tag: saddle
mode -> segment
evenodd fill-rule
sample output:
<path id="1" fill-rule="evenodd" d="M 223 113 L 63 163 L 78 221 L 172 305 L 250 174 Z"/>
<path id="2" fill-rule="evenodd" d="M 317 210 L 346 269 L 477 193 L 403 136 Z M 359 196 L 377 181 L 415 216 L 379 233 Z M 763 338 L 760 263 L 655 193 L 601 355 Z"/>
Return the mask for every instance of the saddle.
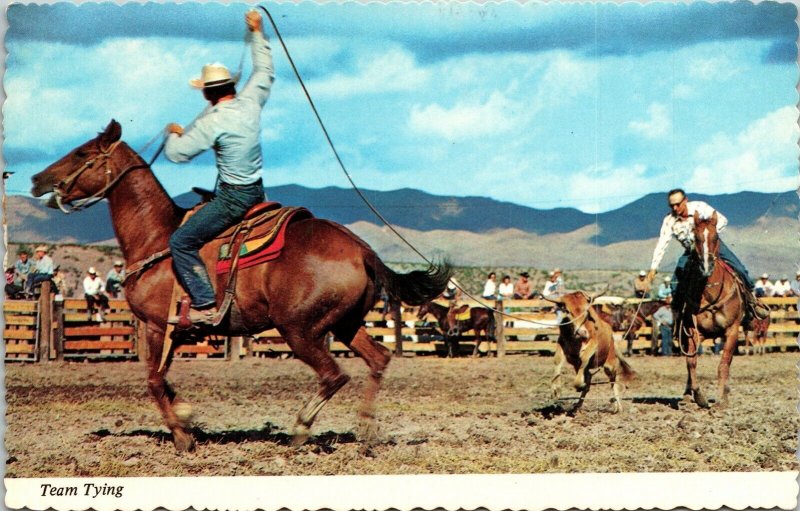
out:
<path id="1" fill-rule="evenodd" d="M 450 313 L 456 321 L 468 321 L 471 316 L 470 309 L 468 304 L 464 304 L 460 306 L 452 309 Z"/>

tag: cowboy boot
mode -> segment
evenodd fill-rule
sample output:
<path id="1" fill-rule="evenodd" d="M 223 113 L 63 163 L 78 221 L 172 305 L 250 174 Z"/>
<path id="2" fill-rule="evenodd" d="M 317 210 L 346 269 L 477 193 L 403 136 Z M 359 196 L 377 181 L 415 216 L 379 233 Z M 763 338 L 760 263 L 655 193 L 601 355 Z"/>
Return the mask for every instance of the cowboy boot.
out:
<path id="1" fill-rule="evenodd" d="M 748 308 L 752 311 L 752 315 L 759 320 L 763 320 L 768 318 L 770 314 L 770 310 L 768 306 L 764 304 L 761 300 L 756 297 L 754 293 L 747 293 L 747 302 Z"/>

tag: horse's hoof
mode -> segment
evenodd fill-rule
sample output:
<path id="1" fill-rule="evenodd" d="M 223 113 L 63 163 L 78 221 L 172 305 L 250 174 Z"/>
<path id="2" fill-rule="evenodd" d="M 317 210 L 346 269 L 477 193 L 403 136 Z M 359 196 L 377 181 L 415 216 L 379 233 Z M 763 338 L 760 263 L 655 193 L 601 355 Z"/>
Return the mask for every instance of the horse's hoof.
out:
<path id="1" fill-rule="evenodd" d="M 703 393 L 698 389 L 694 391 L 694 399 L 696 404 L 701 408 L 709 408 L 709 404 Z"/>
<path id="2" fill-rule="evenodd" d="M 309 439 L 310 435 L 310 428 L 302 424 L 297 424 L 294 429 L 292 441 L 292 447 L 298 447 L 302 445 Z"/>
<path id="3" fill-rule="evenodd" d="M 195 442 L 193 438 L 190 434 L 183 432 L 173 432 L 173 439 L 175 447 L 177 452 L 190 452 L 194 451 L 195 447 Z"/>
<path id="4" fill-rule="evenodd" d="M 368 447 L 374 445 L 378 442 L 379 430 L 377 423 L 374 419 L 363 418 L 359 423 L 357 435 L 358 438 L 363 445 Z"/>
<path id="5" fill-rule="evenodd" d="M 193 414 L 193 410 L 191 405 L 186 402 L 180 401 L 173 406 L 173 410 L 176 416 L 181 423 L 185 425 L 189 422 Z"/>

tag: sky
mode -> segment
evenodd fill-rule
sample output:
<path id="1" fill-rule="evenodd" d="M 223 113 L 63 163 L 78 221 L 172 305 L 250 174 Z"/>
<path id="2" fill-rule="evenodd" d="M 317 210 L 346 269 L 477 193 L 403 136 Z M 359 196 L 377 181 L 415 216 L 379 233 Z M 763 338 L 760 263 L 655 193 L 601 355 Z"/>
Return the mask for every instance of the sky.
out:
<path id="1" fill-rule="evenodd" d="M 796 6 L 776 3 L 609 4 L 469 3 L 316 4 L 305 2 L 268 6 L 343 161 L 359 188 L 378 190 L 413 188 L 440 195 L 483 196 L 536 208 L 575 207 L 588 213 L 616 209 L 646 194 L 681 187 L 696 193 L 784 192 L 798 187 Z M 78 6 L 62 3 L 53 5 L 12 5 L 8 10 L 3 153 L 8 170 L 16 172 L 7 182 L 8 193 L 29 194 L 31 176 L 104 128 L 113 117 L 123 125 L 123 140 L 139 150 L 169 122 L 187 125 L 205 106 L 201 94 L 187 85 L 205 63 L 221 61 L 234 71 L 244 53 L 246 78 L 250 57 L 244 42 L 244 5 L 190 4 L 87 4 Z M 265 187 L 288 184 L 349 187 L 273 31 L 265 19 L 266 32 L 272 41 L 277 77 L 261 120 Z M 213 187 L 216 174 L 213 154 L 207 153 L 187 164 L 175 165 L 161 157 L 153 169 L 172 196 L 195 186 Z M 142 154 L 151 156 L 155 144 Z"/>

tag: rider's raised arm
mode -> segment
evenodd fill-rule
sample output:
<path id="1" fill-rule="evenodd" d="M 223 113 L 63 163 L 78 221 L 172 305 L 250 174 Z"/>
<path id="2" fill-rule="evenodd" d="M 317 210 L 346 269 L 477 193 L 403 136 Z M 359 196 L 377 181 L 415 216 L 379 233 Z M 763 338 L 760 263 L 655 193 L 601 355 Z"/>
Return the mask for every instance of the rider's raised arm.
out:
<path id="1" fill-rule="evenodd" d="M 659 239 L 655 248 L 650 268 L 653 270 L 657 270 L 662 260 L 667 248 L 669 242 L 672 236 L 672 228 L 673 218 L 669 215 L 665 217 L 662 225 Z"/>
<path id="2" fill-rule="evenodd" d="M 253 70 L 251 75 L 246 84 L 239 95 L 239 97 L 255 100 L 262 108 L 270 95 L 271 87 L 275 77 L 270 44 L 261 30 L 248 32 L 248 37 L 250 41 L 253 65 Z"/>
<path id="3" fill-rule="evenodd" d="M 188 127 L 182 135 L 171 133 L 168 137 L 165 146 L 165 156 L 171 161 L 175 163 L 183 163 L 190 160 L 204 151 L 212 147 L 217 137 L 216 131 L 211 123 L 202 115 Z"/>

